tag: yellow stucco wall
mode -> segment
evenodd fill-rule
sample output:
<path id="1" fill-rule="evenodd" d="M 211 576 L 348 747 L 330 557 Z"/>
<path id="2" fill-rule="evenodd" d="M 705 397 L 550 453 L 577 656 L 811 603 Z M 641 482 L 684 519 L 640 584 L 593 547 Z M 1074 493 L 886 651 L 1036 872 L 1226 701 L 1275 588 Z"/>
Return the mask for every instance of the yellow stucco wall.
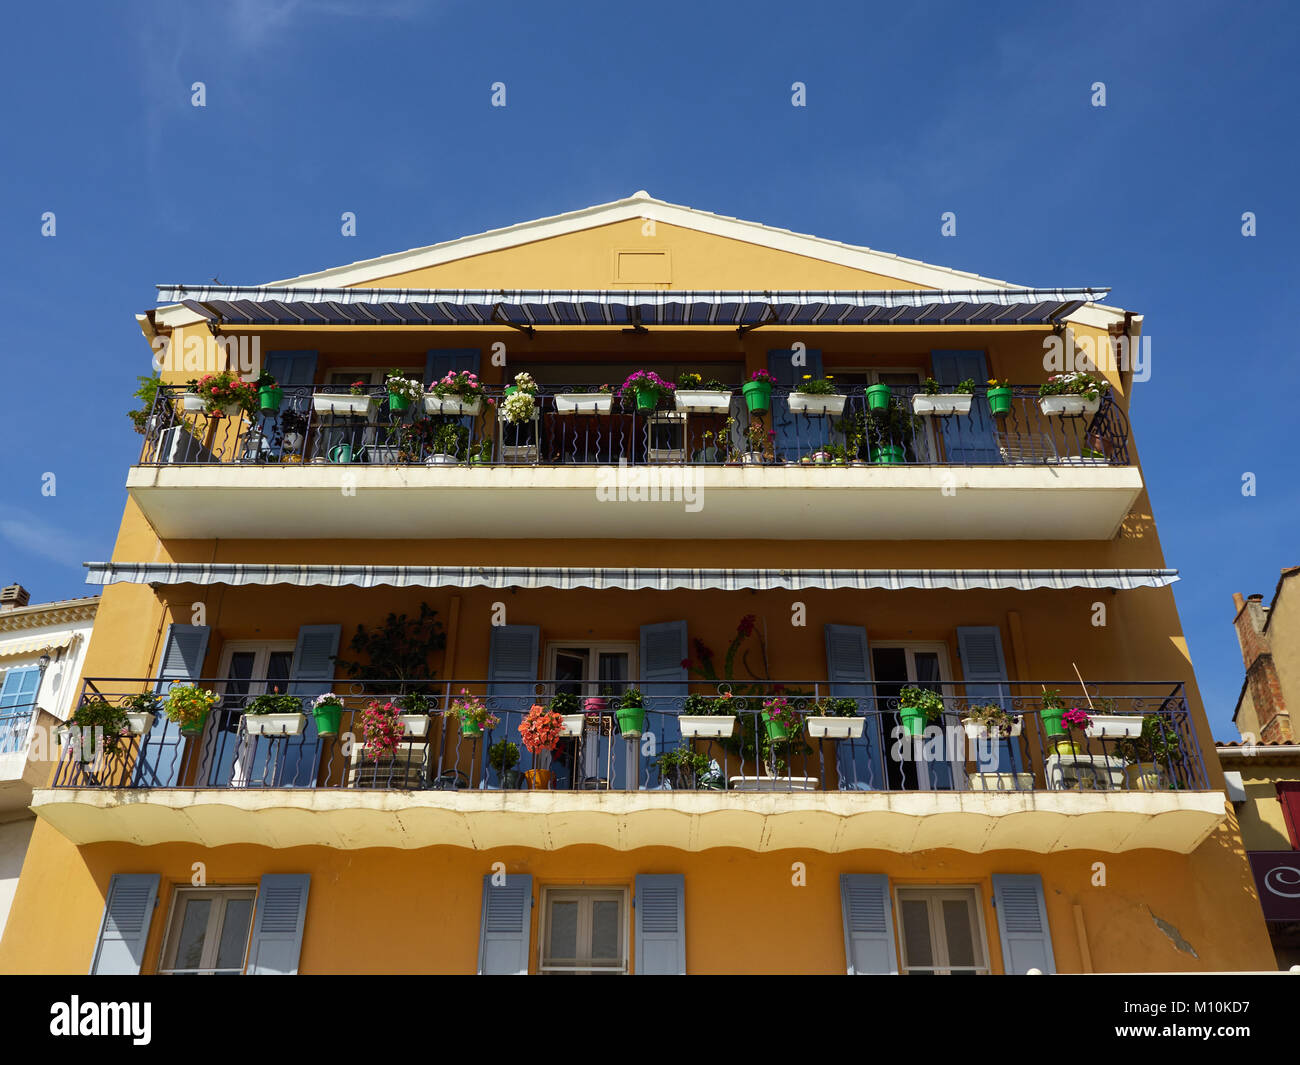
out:
<path id="1" fill-rule="evenodd" d="M 1278 781 L 1300 781 L 1300 765 L 1293 756 L 1280 762 L 1264 753 L 1247 757 L 1235 757 L 1224 763 L 1225 769 L 1240 771 L 1248 801 L 1237 806 L 1241 832 L 1246 851 L 1290 850 L 1291 844 L 1276 786 Z"/>

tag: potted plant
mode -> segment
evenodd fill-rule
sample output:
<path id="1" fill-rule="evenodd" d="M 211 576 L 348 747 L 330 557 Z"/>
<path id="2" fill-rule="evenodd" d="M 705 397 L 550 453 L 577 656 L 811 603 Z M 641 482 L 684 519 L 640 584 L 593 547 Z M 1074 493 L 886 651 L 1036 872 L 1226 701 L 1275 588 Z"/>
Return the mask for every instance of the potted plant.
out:
<path id="1" fill-rule="evenodd" d="M 927 726 L 940 718 L 944 709 L 943 699 L 938 693 L 914 686 L 906 686 L 901 691 L 899 697 L 900 706 L 899 711 L 905 733 L 910 736 L 922 736 Z"/>
<path id="2" fill-rule="evenodd" d="M 1066 731 L 1064 737 L 1055 740 L 1054 747 L 1057 753 L 1063 755 L 1076 755 L 1080 753 L 1078 744 L 1070 734 L 1074 731 L 1086 731 L 1091 720 L 1089 714 L 1081 708 L 1073 707 L 1062 712 L 1060 720 L 1062 726 Z"/>
<path id="3" fill-rule="evenodd" d="M 452 465 L 460 463 L 462 455 L 468 457 L 469 428 L 454 421 L 449 420 L 433 429 L 430 441 L 430 453 L 425 461 L 429 465 Z"/>
<path id="4" fill-rule="evenodd" d="M 761 716 L 768 739 L 771 743 L 783 742 L 789 739 L 791 733 L 797 731 L 800 725 L 800 715 L 794 705 L 784 696 L 776 696 L 763 700 Z"/>
<path id="5" fill-rule="evenodd" d="M 491 746 L 488 755 L 488 765 L 497 772 L 501 788 L 514 788 L 518 786 L 519 774 L 514 768 L 520 758 L 518 746 L 512 742 L 501 740 Z"/>
<path id="6" fill-rule="evenodd" d="M 997 417 L 1009 415 L 1011 411 L 1013 391 L 1009 381 L 994 378 L 989 380 L 986 395 L 991 415 Z"/>
<path id="7" fill-rule="evenodd" d="M 906 444 L 916 431 L 919 420 L 903 406 L 891 404 L 883 409 L 872 409 L 867 412 L 865 430 L 870 461 L 876 464 L 895 465 L 904 463 L 906 459 Z"/>
<path id="8" fill-rule="evenodd" d="M 561 692 L 552 697 L 549 706 L 550 711 L 560 715 L 562 719 L 561 735 L 568 737 L 580 737 L 584 725 L 585 717 L 578 695 L 566 692 Z"/>
<path id="9" fill-rule="evenodd" d="M 638 370 L 628 376 L 619 389 L 617 394 L 621 404 L 625 407 L 634 406 L 637 412 L 646 413 L 651 412 L 666 404 L 673 398 L 676 387 L 652 371 Z"/>
<path id="10" fill-rule="evenodd" d="M 333 692 L 327 692 L 317 697 L 313 703 L 313 715 L 316 723 L 318 735 L 324 738 L 338 736 L 343 708 L 341 697 Z"/>
<path id="11" fill-rule="evenodd" d="M 767 371 L 760 369 L 751 374 L 749 379 L 742 387 L 742 391 L 749 414 L 762 414 L 770 411 L 773 386 L 776 382 L 776 378 Z"/>
<path id="12" fill-rule="evenodd" d="M 469 461 L 471 465 L 490 465 L 493 458 L 493 441 L 486 437 L 477 443 L 469 447 Z"/>
<path id="13" fill-rule="evenodd" d="M 252 413 L 257 407 L 258 387 L 253 383 L 245 380 L 234 370 L 223 370 L 190 382 L 190 394 L 199 396 L 200 408 L 212 417 L 237 417 L 243 413 Z M 186 409 L 192 409 L 187 401 Z"/>
<path id="14" fill-rule="evenodd" d="M 448 714 L 457 717 L 461 734 L 467 737 L 479 737 L 485 728 L 490 729 L 495 728 L 499 723 L 499 719 L 489 711 L 484 700 L 471 694 L 467 688 L 462 687 L 459 695 L 450 705 Z"/>
<path id="15" fill-rule="evenodd" d="M 967 738 L 974 740 L 998 740 L 1020 736 L 1023 722 L 1020 715 L 1013 715 L 995 703 L 979 706 L 971 706 L 961 719 Z"/>
<path id="16" fill-rule="evenodd" d="M 812 415 L 842 414 L 847 400 L 847 395 L 838 393 L 833 383 L 833 377 L 829 375 L 817 379 L 809 375 L 803 375 L 802 380 L 788 397 L 788 405 L 791 412 Z"/>
<path id="17" fill-rule="evenodd" d="M 93 762 L 101 750 L 108 754 L 116 750 L 124 735 L 130 735 L 126 710 L 101 698 L 90 698 L 81 703 L 67 720 L 62 730 L 65 742 L 74 745 L 80 760 L 86 763 Z"/>
<path id="18" fill-rule="evenodd" d="M 1101 396 L 1109 386 L 1104 379 L 1086 371 L 1074 371 L 1050 376 L 1039 388 L 1039 407 L 1045 416 L 1075 416 L 1095 413 L 1099 407 Z"/>
<path id="19" fill-rule="evenodd" d="M 690 746 L 683 746 L 659 755 L 655 760 L 660 772 L 661 779 L 677 788 L 690 790 L 698 787 L 702 778 L 709 772 L 710 760 L 706 755 L 696 753 Z"/>
<path id="20" fill-rule="evenodd" d="M 218 699 L 216 693 L 193 685 L 175 685 L 167 694 L 165 709 L 168 718 L 179 725 L 181 734 L 189 736 L 197 735 L 202 732 L 209 712 Z"/>
<path id="21" fill-rule="evenodd" d="M 371 699 L 361 713 L 362 739 L 365 759 L 376 762 L 380 757 L 393 758 L 406 733 L 399 707 L 391 701 Z"/>
<path id="22" fill-rule="evenodd" d="M 1120 738 L 1141 736 L 1144 726 L 1145 714 L 1120 714 L 1116 699 L 1110 698 L 1097 698 L 1092 707 L 1092 716 L 1085 733 L 1090 737 Z"/>
<path id="23" fill-rule="evenodd" d="M 550 710 L 540 704 L 533 704 L 518 728 L 525 747 L 534 757 L 534 768 L 525 771 L 525 776 L 533 790 L 544 790 L 549 788 L 554 780 L 550 766 L 553 753 L 562 735 L 563 721 L 561 715 Z"/>
<path id="24" fill-rule="evenodd" d="M 417 738 L 427 737 L 430 726 L 432 704 L 429 698 L 416 692 L 398 697 L 397 703 L 400 713 L 400 721 L 406 735 Z"/>
<path id="25" fill-rule="evenodd" d="M 597 386 L 575 386 L 568 391 L 557 393 L 553 397 L 557 413 L 574 414 L 610 414 L 612 407 L 612 389 L 608 383 Z"/>
<path id="26" fill-rule="evenodd" d="M 809 716 L 804 720 L 808 735 L 813 738 L 854 739 L 863 737 L 866 719 L 858 713 L 858 700 L 847 697 L 828 697 L 810 706 Z"/>
<path id="27" fill-rule="evenodd" d="M 974 379 L 966 379 L 955 385 L 953 392 L 944 392 L 941 385 L 934 378 L 927 378 L 923 387 L 923 392 L 912 395 L 912 409 L 914 414 L 925 416 L 936 415 L 969 414 L 971 407 L 975 385 Z"/>
<path id="28" fill-rule="evenodd" d="M 765 460 L 765 448 L 775 440 L 775 431 L 767 429 L 763 422 L 751 417 L 746 427 L 745 434 L 749 449 L 742 453 L 741 458 L 742 463 L 748 465 L 756 465 L 763 464 Z"/>
<path id="29" fill-rule="evenodd" d="M 1176 763 L 1180 756 L 1178 736 L 1175 726 L 1157 714 L 1144 716 L 1139 736 L 1122 739 L 1116 744 L 1117 751 L 1126 762 L 1124 772 L 1127 784 L 1133 790 L 1164 790 L 1173 786 L 1168 776 L 1167 767 Z"/>
<path id="30" fill-rule="evenodd" d="M 162 706 L 161 696 L 155 692 L 144 692 L 131 697 L 125 703 L 126 716 L 129 732 L 135 736 L 144 736 L 149 732 L 154 722 L 157 712 Z"/>
<path id="31" fill-rule="evenodd" d="M 246 735 L 296 736 L 303 733 L 306 723 L 306 714 L 302 712 L 302 701 L 300 697 L 278 692 L 278 687 L 271 692 L 259 695 L 249 701 L 244 710 L 244 727 Z"/>
<path id="32" fill-rule="evenodd" d="M 398 369 L 393 369 L 387 374 L 385 383 L 388 391 L 388 402 L 390 413 L 401 413 L 407 411 L 413 402 L 418 402 L 422 399 L 424 391 L 422 382 L 405 377 Z"/>
<path id="33" fill-rule="evenodd" d="M 433 415 L 478 416 L 485 405 L 494 405 L 494 400 L 487 395 L 487 389 L 474 372 L 466 370 L 449 372 L 440 379 L 430 384 L 422 397 L 425 413 Z"/>
<path id="34" fill-rule="evenodd" d="M 502 458 L 509 461 L 535 461 L 538 456 L 536 432 L 537 404 L 537 384 L 528 373 L 521 373 L 515 376 L 515 384 L 506 388 L 506 395 L 498 410 L 498 418 L 502 422 L 501 443 Z"/>
<path id="35" fill-rule="evenodd" d="M 1042 693 L 1040 715 L 1046 736 L 1051 737 L 1064 735 L 1065 730 L 1062 724 L 1062 717 L 1065 707 L 1058 689 L 1044 689 Z"/>
<path id="36" fill-rule="evenodd" d="M 368 381 L 357 379 L 349 385 L 346 393 L 329 392 L 325 393 L 312 393 L 313 410 L 319 413 L 355 416 L 368 416 L 374 411 L 378 397 L 369 393 Z"/>
<path id="37" fill-rule="evenodd" d="M 677 719 L 682 736 L 686 738 L 707 737 L 725 738 L 733 735 L 737 719 L 732 703 L 732 694 L 727 692 L 720 696 L 712 698 L 697 694 L 687 695 Z"/>
<path id="38" fill-rule="evenodd" d="M 264 369 L 259 375 L 256 381 L 258 392 L 259 408 L 262 414 L 273 415 L 279 411 L 283 400 L 283 390 L 279 385 L 276 379 Z"/>
<path id="39" fill-rule="evenodd" d="M 295 454 L 301 453 L 308 425 L 308 417 L 306 413 L 289 409 L 281 414 L 279 420 L 279 427 L 281 435 L 282 456 L 285 452 Z"/>
<path id="40" fill-rule="evenodd" d="M 632 738 L 639 737 L 643 730 L 645 717 L 644 700 L 643 696 L 639 689 L 630 688 L 623 693 L 619 707 L 616 711 L 616 716 L 620 732 L 625 738 Z"/>
<path id="41" fill-rule="evenodd" d="M 697 373 L 683 373 L 678 376 L 674 398 L 677 410 L 695 413 L 724 413 L 729 410 L 732 394 L 730 388 L 715 379 L 705 380 Z"/>

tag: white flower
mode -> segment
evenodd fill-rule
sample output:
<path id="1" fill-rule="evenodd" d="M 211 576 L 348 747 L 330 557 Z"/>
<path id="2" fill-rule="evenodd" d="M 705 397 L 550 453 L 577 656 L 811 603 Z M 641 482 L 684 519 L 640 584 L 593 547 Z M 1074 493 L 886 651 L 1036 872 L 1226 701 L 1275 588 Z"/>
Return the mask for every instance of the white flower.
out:
<path id="1" fill-rule="evenodd" d="M 536 408 L 534 397 L 529 392 L 520 391 L 512 394 L 505 399 L 501 407 L 502 417 L 513 424 L 533 420 Z"/>
<path id="2" fill-rule="evenodd" d="M 318 708 L 323 705 L 332 704 L 341 704 L 341 697 L 332 692 L 328 692 L 316 698 L 313 703 L 313 708 Z"/>

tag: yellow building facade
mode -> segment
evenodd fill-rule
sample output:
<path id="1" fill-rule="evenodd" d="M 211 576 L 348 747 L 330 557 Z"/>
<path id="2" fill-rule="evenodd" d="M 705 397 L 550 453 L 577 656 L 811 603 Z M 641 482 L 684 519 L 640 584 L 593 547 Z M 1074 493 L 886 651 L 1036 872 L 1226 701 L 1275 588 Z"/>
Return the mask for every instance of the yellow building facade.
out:
<path id="1" fill-rule="evenodd" d="M 256 288 L 177 287 L 139 321 L 163 368 L 112 558 L 88 566 L 104 593 L 84 670 L 86 704 L 117 706 L 195 685 L 220 699 L 190 735 L 161 708 L 103 751 L 71 746 L 32 806 L 39 818 L 0 951 L 3 971 L 838 973 L 1176 971 L 1272 968 L 1261 915 L 1222 902 L 1255 891 L 1182 634 L 1130 423 L 1142 318 L 1103 305 L 1104 290 L 1027 288 L 637 196 L 625 200 Z M 249 373 L 269 372 L 281 394 L 227 413 L 188 388 L 214 349 Z M 391 371 L 428 387 L 457 374 L 476 374 L 482 396 L 426 393 L 404 410 L 387 388 Z M 550 752 L 529 750 L 519 725 L 560 695 L 566 734 Z M 1094 365 L 1102 382 L 1092 395 L 1038 393 L 1051 374 Z M 272 726 L 249 711 L 256 696 L 286 692 L 300 702 Z M 374 737 L 390 700 L 410 714 L 395 745 Z M 677 385 L 641 402 L 624 380 L 639 370 Z M 401 936 L 353 932 L 400 911 Z M 410 656 L 374 642 L 389 615 Z M 326 692 L 340 698 L 337 730 L 312 707 Z M 496 717 L 480 735 L 466 720 L 466 700 Z"/>

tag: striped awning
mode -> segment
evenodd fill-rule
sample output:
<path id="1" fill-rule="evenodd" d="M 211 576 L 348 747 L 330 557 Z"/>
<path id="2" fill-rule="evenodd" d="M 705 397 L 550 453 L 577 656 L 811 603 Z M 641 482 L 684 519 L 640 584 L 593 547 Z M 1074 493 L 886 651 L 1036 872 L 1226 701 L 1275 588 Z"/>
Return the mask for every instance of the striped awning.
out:
<path id="1" fill-rule="evenodd" d="M 430 326 L 698 326 L 1019 325 L 1054 325 L 1085 304 L 1105 299 L 1108 288 L 837 291 L 443 290 L 159 285 L 159 305 L 180 304 L 213 323 L 231 326 L 284 325 L 323 326 L 425 325 Z"/>
<path id="2" fill-rule="evenodd" d="M 73 642 L 74 634 L 67 632 L 14 640 L 0 639 L 0 658 L 32 655 L 42 652 L 60 650 L 69 646 Z"/>
<path id="3" fill-rule="evenodd" d="M 1064 570 L 724 569 L 319 565 L 263 564 L 175 564 L 87 562 L 87 584 L 132 583 L 158 585 L 271 585 L 380 587 L 519 588 L 666 590 L 947 589 L 1066 589 L 1071 588 L 1128 589 L 1165 586 L 1178 580 L 1177 570 Z"/>

